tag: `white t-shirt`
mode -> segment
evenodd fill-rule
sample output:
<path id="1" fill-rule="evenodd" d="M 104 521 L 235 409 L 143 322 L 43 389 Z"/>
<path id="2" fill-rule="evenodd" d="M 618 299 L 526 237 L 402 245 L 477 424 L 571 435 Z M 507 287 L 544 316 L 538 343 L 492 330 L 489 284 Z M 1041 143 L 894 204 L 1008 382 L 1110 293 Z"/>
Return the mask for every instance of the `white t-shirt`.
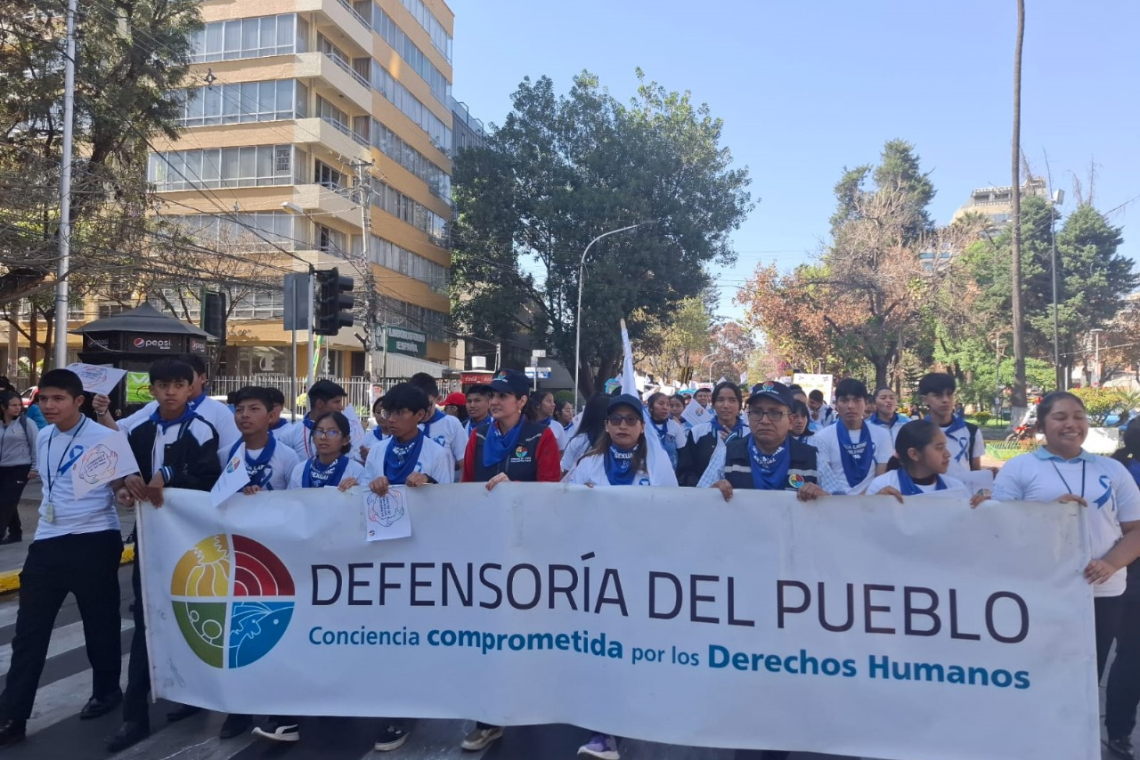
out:
<path id="1" fill-rule="evenodd" d="M 886 430 L 878 426 L 863 423 L 864 427 L 870 431 L 870 454 L 872 462 L 864 479 L 854 486 L 850 486 L 844 473 L 838 439 L 839 427 L 844 424 L 840 421 L 823 428 L 814 434 L 810 440 L 817 450 L 817 462 L 820 478 L 820 485 L 831 494 L 861 494 L 876 476 L 875 471 L 877 465 L 886 465 L 894 452 L 890 437 Z M 853 443 L 857 443 L 861 436 L 861 432 L 849 433 Z"/>
<path id="2" fill-rule="evenodd" d="M 424 473 L 441 485 L 455 482 L 455 471 L 451 453 L 433 440 L 425 436 L 414 471 Z M 362 483 L 367 484 L 384 474 L 384 460 L 389 448 L 396 439 L 388 436 L 381 444 L 375 446 L 370 450 L 367 463 L 365 464 Z"/>
<path id="3" fill-rule="evenodd" d="M 288 488 L 290 475 L 300 460 L 296 453 L 290 448 L 277 439 L 277 444 L 267 466 L 270 470 L 268 482 L 263 488 L 267 490 L 284 490 Z M 224 469 L 233 450 L 233 445 L 219 451 L 219 459 Z M 246 448 L 247 467 L 248 471 L 248 460 L 256 461 L 265 449 L 250 450 Z"/>
<path id="4" fill-rule="evenodd" d="M 463 424 L 456 417 L 444 414 L 441 418 L 429 423 L 424 423 L 419 426 L 430 438 L 450 453 L 453 461 L 453 466 L 462 466 L 469 437 L 464 428 Z"/>
<path id="5" fill-rule="evenodd" d="M 605 454 L 596 454 L 585 458 L 563 478 L 565 483 L 582 485 L 591 484 L 597 487 L 609 487 L 610 485 L 605 469 Z M 647 465 L 652 472 L 648 472 L 644 469 L 638 471 L 634 477 L 632 485 L 676 487 L 678 483 L 676 476 L 669 464 L 668 459 L 664 458 L 664 463 L 654 468 Z"/>
<path id="6" fill-rule="evenodd" d="M 1019 455 L 1005 464 L 996 477 L 992 494 L 994 500 L 1052 502 L 1067 494 L 1084 496 L 1090 506 L 1082 510 L 1090 540 L 1093 559 L 1103 557 L 1122 536 L 1121 523 L 1140 520 L 1140 489 L 1124 465 L 1111 458 L 1083 452 L 1078 458 L 1067 461 L 1052 455 L 1043 448 L 1035 452 Z M 1094 596 L 1118 596 L 1125 591 L 1127 570 L 1123 568 L 1104 583 L 1093 586 Z"/>
<path id="7" fill-rule="evenodd" d="M 355 479 L 357 483 L 366 486 L 368 482 L 365 477 L 365 468 L 350 455 L 345 470 L 341 477 L 341 482 L 349 478 Z M 293 469 L 288 480 L 288 490 L 304 488 L 304 473 L 311 460 L 307 460 L 297 464 Z M 330 487 L 336 488 L 339 484 Z"/>
<path id="8" fill-rule="evenodd" d="M 37 442 L 37 461 L 43 485 L 43 492 L 35 541 L 71 534 L 80 534 L 122 529 L 113 502 L 113 493 L 109 484 L 97 487 L 82 497 L 75 498 L 71 468 L 83 452 L 108 436 L 120 434 L 83 416 L 76 426 L 65 432 L 58 431 L 55 425 L 50 425 L 41 430 Z"/>
<path id="9" fill-rule="evenodd" d="M 970 443 L 969 427 L 964 427 L 952 433 L 948 432 L 950 425 L 941 428 L 947 439 L 947 447 L 951 455 L 951 460 L 947 474 L 961 478 L 971 470 Z M 973 455 L 980 458 L 985 452 L 985 444 L 980 427 L 974 435 Z"/>
<path id="10" fill-rule="evenodd" d="M 236 425 L 233 411 L 225 404 L 203 394 L 189 403 L 190 408 L 214 427 L 218 433 L 220 450 L 228 451 L 230 446 L 242 437 Z M 158 401 L 152 401 L 131 415 L 117 422 L 118 429 L 128 434 L 135 427 L 146 422 L 158 409 Z"/>
<path id="11" fill-rule="evenodd" d="M 949 475 L 942 475 L 942 481 L 947 487 L 940 492 L 937 488 L 937 484 L 924 485 L 915 483 L 922 493 L 917 495 L 935 494 L 959 497 L 970 497 L 969 489 L 963 482 Z M 897 470 L 892 470 L 882 475 L 875 477 L 867 487 L 866 495 L 875 495 L 885 488 L 890 487 L 900 491 L 902 490 L 899 483 Z"/>

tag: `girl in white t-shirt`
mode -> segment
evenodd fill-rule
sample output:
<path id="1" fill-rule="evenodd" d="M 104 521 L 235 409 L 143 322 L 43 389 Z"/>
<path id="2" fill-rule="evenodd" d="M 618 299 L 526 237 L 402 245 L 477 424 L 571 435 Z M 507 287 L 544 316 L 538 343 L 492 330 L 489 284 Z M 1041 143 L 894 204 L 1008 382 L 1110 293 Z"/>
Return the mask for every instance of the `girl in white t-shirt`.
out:
<path id="1" fill-rule="evenodd" d="M 1093 585 L 1098 672 L 1098 676 L 1103 673 L 1109 649 L 1116 633 L 1122 608 L 1120 596 L 1125 590 L 1127 565 L 1140 555 L 1140 488 L 1124 466 L 1112 458 L 1090 454 L 1082 448 L 1090 428 L 1083 401 L 1071 393 L 1058 391 L 1046 395 L 1038 405 L 1037 424 L 1045 439 L 1044 447 L 1034 452 L 1021 455 L 1007 462 L 995 479 L 993 499 L 1003 501 L 1074 502 L 1082 505 L 1093 556 L 1083 572 L 1086 580 Z"/>
<path id="2" fill-rule="evenodd" d="M 963 482 L 946 474 L 951 458 L 945 434 L 933 423 L 926 421 L 911 421 L 902 426 L 898 432 L 895 445 L 895 455 L 888 463 L 886 473 L 873 479 L 866 490 L 867 495 L 893 495 L 901 504 L 907 497 L 931 494 L 969 496 L 968 490 Z M 978 501 L 988 498 L 988 494 L 980 494 Z"/>
<path id="3" fill-rule="evenodd" d="M 312 434 L 314 456 L 296 466 L 290 474 L 288 489 L 334 487 L 343 492 L 364 481 L 364 466 L 349 456 L 352 449 L 352 442 L 350 438 L 350 425 L 346 415 L 333 411 L 324 413 L 315 420 Z"/>

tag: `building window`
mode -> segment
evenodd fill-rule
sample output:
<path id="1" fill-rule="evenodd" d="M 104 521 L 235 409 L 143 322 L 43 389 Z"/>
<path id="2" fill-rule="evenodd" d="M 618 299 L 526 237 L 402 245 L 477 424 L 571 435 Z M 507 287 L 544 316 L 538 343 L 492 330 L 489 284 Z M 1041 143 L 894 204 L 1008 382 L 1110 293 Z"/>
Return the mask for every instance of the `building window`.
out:
<path id="1" fill-rule="evenodd" d="M 159 192 L 192 189 L 205 187 L 216 188 L 285 185 L 293 184 L 294 147 L 290 145 L 278 145 L 152 153 L 149 158 L 148 179 Z"/>
<path id="2" fill-rule="evenodd" d="M 433 46 L 442 54 L 448 62 L 452 62 L 452 39 L 443 26 L 431 13 L 423 0 L 401 0 L 402 4 L 428 33 L 432 41 Z"/>
<path id="3" fill-rule="evenodd" d="M 196 63 L 280 55 L 305 52 L 305 41 L 307 37 L 307 23 L 302 19 L 298 19 L 295 14 L 278 15 L 239 19 L 209 23 L 192 33 L 192 50 L 189 61 Z"/>
<path id="4" fill-rule="evenodd" d="M 284 316 L 284 291 L 253 291 L 234 300 L 231 311 L 231 318 L 243 320 L 263 320 L 278 319 Z"/>
<path id="5" fill-rule="evenodd" d="M 436 245 L 447 248 L 448 240 L 447 220 L 380 180 L 372 176 L 373 204 L 427 234 Z"/>
<path id="6" fill-rule="evenodd" d="M 448 269 L 428 259 L 377 236 L 370 235 L 370 260 L 378 265 L 425 283 L 435 292 L 442 294 L 448 294 L 449 274 Z M 360 254 L 361 237 L 354 235 L 352 242 L 355 254 Z"/>
<path id="7" fill-rule="evenodd" d="M 379 92 L 417 125 L 427 133 L 434 146 L 445 153 L 449 153 L 452 142 L 452 129 L 445 124 L 429 109 L 411 93 L 376 60 L 371 61 L 372 72 L 371 81 L 373 89 Z"/>
<path id="8" fill-rule="evenodd" d="M 450 110 L 451 98 L 451 84 L 442 73 L 405 33 L 376 3 L 372 5 L 372 27 L 410 66 L 428 85 L 433 95 L 441 104 Z"/>
<path id="9" fill-rule="evenodd" d="M 179 119 L 180 124 L 187 127 L 256 122 L 301 118 L 305 117 L 304 103 L 307 97 L 307 87 L 294 80 L 269 81 L 214 85 L 184 90 L 182 113 Z"/>
<path id="10" fill-rule="evenodd" d="M 378 295 L 378 302 L 381 322 L 387 325 L 412 328 L 425 333 L 430 340 L 449 343 L 450 315 L 386 296 Z"/>
<path id="11" fill-rule="evenodd" d="M 338 191 L 345 190 L 348 186 L 346 176 L 344 173 L 329 166 L 318 159 L 315 163 L 314 180 L 315 183 L 331 190 Z"/>
<path id="12" fill-rule="evenodd" d="M 412 147 L 379 121 L 372 119 L 371 144 L 380 151 L 427 184 L 430 191 L 449 205 L 452 205 L 450 177 L 446 172 Z"/>
<path id="13" fill-rule="evenodd" d="M 164 221 L 175 227 L 177 231 L 203 246 L 214 248 L 219 246 L 230 247 L 249 252 L 279 249 L 290 250 L 307 249 L 309 244 L 303 237 L 305 233 L 305 220 L 284 212 L 257 212 L 232 215 L 215 215 L 199 214 L 161 217 Z"/>

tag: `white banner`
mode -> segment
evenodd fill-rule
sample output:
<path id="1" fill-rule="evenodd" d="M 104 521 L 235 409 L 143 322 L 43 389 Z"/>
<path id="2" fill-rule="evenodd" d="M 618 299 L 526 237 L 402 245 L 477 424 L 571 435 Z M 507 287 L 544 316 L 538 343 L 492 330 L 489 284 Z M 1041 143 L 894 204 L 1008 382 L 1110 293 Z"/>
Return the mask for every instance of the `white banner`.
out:
<path id="1" fill-rule="evenodd" d="M 158 696 L 231 713 L 462 718 L 504 725 L 566 723 L 617 735 L 681 745 L 785 749 L 903 760 L 1092 760 L 1100 757 L 1091 588 L 1081 578 L 1088 554 L 1078 505 L 986 504 L 974 511 L 960 499 L 900 505 L 893 499 L 836 497 L 805 505 L 791 494 L 738 491 L 729 504 L 714 490 L 584 487 L 507 483 L 489 492 L 480 484 L 408 488 L 407 505 L 416 530 L 409 539 L 368 543 L 362 495 L 329 489 L 263 493 L 212 508 L 208 493 L 169 491 L 165 508 L 141 507 L 141 555 L 154 690 Z"/>
<path id="2" fill-rule="evenodd" d="M 803 389 L 806 394 L 810 394 L 812 390 L 818 390 L 824 395 L 824 403 L 830 405 L 833 401 L 833 383 L 834 379 L 831 374 L 818 374 L 796 373 L 792 375 L 792 382 L 799 385 Z"/>

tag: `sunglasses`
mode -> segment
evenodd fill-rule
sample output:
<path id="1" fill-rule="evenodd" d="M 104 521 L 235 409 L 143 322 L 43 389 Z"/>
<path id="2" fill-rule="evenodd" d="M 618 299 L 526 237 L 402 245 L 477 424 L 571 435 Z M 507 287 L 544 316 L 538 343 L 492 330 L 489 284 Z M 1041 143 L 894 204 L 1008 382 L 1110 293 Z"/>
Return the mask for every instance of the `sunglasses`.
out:
<path id="1" fill-rule="evenodd" d="M 606 420 L 611 426 L 618 427 L 624 425 L 635 426 L 641 423 L 641 417 L 634 415 L 625 415 L 615 414 L 607 417 Z"/>

